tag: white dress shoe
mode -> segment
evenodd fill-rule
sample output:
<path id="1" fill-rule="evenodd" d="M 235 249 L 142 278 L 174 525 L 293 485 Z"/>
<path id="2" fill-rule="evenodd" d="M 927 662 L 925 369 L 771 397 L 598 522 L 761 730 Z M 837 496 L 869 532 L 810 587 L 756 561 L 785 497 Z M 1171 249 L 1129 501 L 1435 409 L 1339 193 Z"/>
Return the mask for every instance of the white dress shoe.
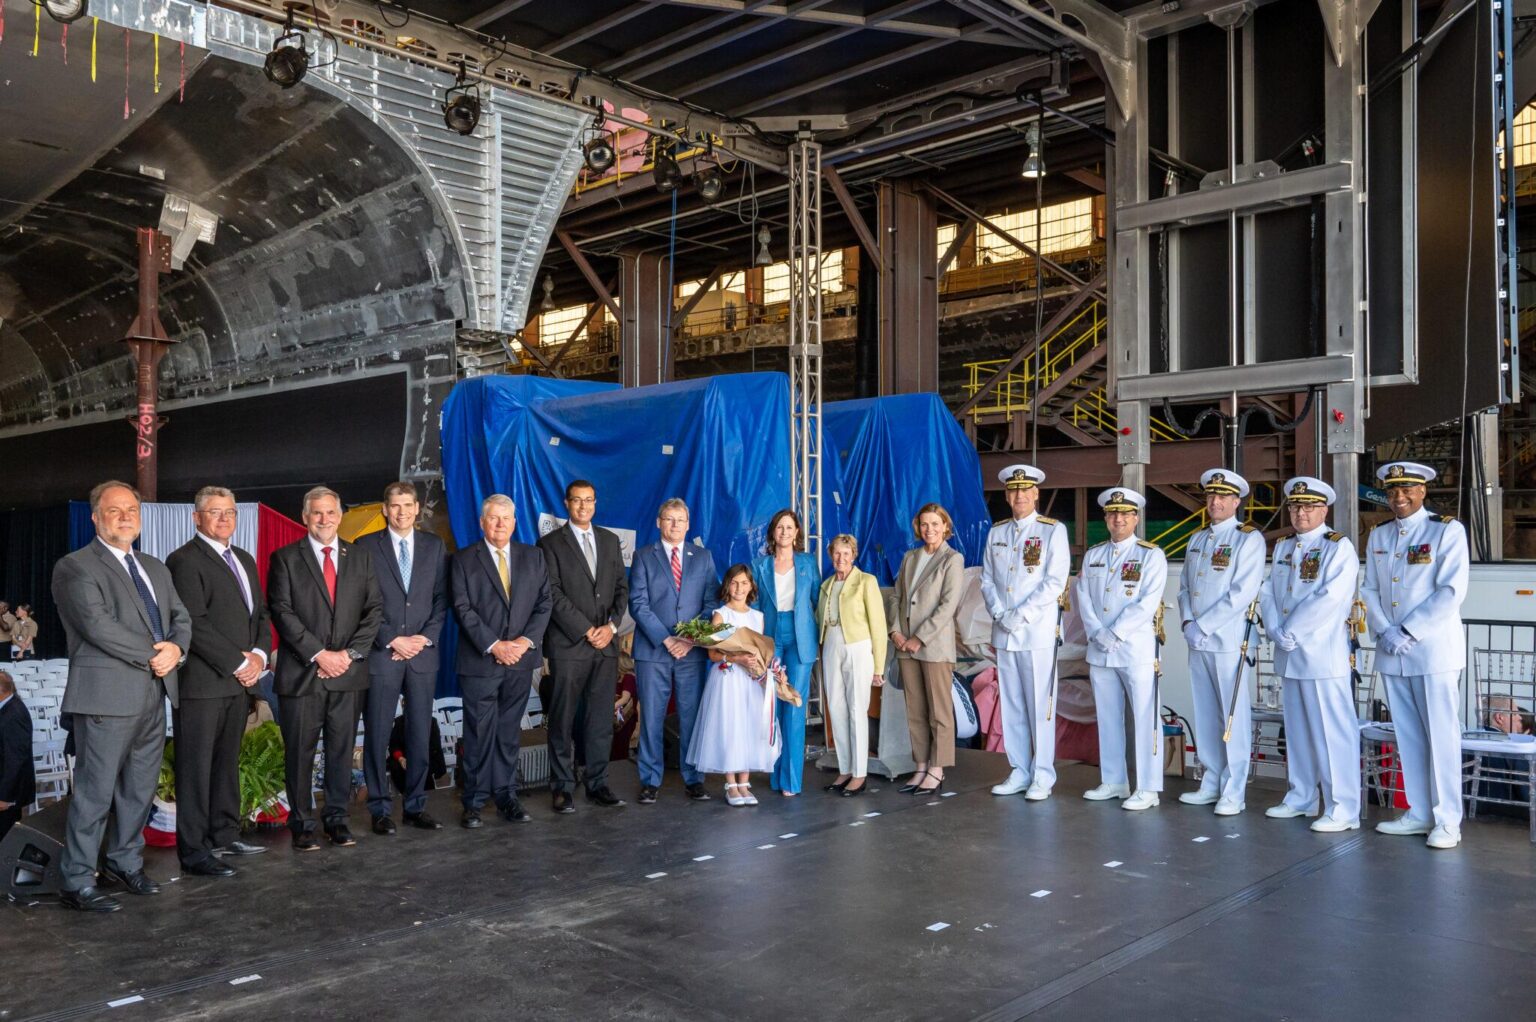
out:
<path id="1" fill-rule="evenodd" d="M 1314 821 L 1310 827 L 1311 831 L 1322 833 L 1335 833 L 1359 829 L 1360 825 L 1359 819 L 1337 819 L 1330 815 L 1325 815 Z"/>
<path id="2" fill-rule="evenodd" d="M 1202 790 L 1192 792 L 1186 792 L 1180 795 L 1178 801 L 1183 804 L 1201 806 L 1217 803 L 1220 797 L 1218 792 L 1209 792 Z"/>
<path id="3" fill-rule="evenodd" d="M 1129 784 L 1101 784 L 1083 793 L 1083 798 L 1096 801 L 1115 799 L 1127 799 L 1131 794 Z"/>
<path id="4" fill-rule="evenodd" d="M 738 786 L 733 784 L 724 785 L 727 806 L 738 807 L 746 804 L 745 799 L 734 793 L 738 790 Z"/>
<path id="5" fill-rule="evenodd" d="M 1032 801 L 1042 801 L 1048 799 L 1051 793 L 1051 789 L 1032 783 L 1025 793 L 1025 799 Z"/>
<path id="6" fill-rule="evenodd" d="M 1286 819 L 1307 816 L 1315 816 L 1318 812 L 1317 807 L 1309 807 L 1305 809 L 1298 809 L 1286 803 L 1282 803 L 1265 810 L 1266 817 L 1278 819 Z"/>
<path id="7" fill-rule="evenodd" d="M 1457 847 L 1460 843 L 1461 837 L 1459 830 L 1455 831 L 1445 827 L 1436 826 L 1425 841 L 1428 847 L 1436 849 L 1449 849 Z"/>
<path id="8" fill-rule="evenodd" d="M 1427 835 L 1436 829 L 1430 821 L 1417 819 L 1408 815 L 1403 815 L 1395 819 L 1378 823 L 1375 828 L 1378 833 L 1397 836 L 1406 835 Z"/>
<path id="9" fill-rule="evenodd" d="M 739 785 L 738 790 L 742 792 L 741 800 L 741 805 L 746 806 L 755 806 L 759 804 L 749 785 Z"/>
<path id="10" fill-rule="evenodd" d="M 1157 807 L 1160 803 L 1159 793 L 1143 790 L 1138 790 L 1132 796 L 1122 803 L 1121 809 L 1131 811 L 1139 811 Z"/>
<path id="11" fill-rule="evenodd" d="M 998 796 L 1014 795 L 1026 791 L 1029 787 L 1029 780 L 1021 771 L 1014 769 L 1007 779 L 991 788 L 991 794 Z"/>
<path id="12" fill-rule="evenodd" d="M 1233 816 L 1241 814 L 1246 808 L 1246 803 L 1228 798 L 1221 798 L 1217 803 L 1214 812 L 1218 816 Z"/>

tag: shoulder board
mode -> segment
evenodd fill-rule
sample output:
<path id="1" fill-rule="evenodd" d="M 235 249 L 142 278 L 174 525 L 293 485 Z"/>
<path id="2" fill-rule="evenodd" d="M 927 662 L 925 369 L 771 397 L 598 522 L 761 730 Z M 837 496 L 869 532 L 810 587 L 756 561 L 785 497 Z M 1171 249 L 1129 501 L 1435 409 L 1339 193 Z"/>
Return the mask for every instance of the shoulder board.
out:
<path id="1" fill-rule="evenodd" d="M 1158 549 L 1157 545 L 1151 542 L 1144 540 L 1137 540 L 1137 546 L 1144 549 Z"/>
<path id="2" fill-rule="evenodd" d="M 1054 526 L 1060 524 L 1058 520 L 1043 516 L 1037 516 L 1037 522 L 1042 525 L 1049 526 Z"/>
<path id="3" fill-rule="evenodd" d="M 1334 531 L 1330 531 L 1326 537 L 1328 541 L 1338 543 L 1344 538 L 1344 534 Z"/>
<path id="4" fill-rule="evenodd" d="M 1239 526 L 1239 531 L 1243 533 L 1249 533 L 1258 532 L 1257 527 L 1249 523 L 1245 523 Z"/>
<path id="5" fill-rule="evenodd" d="M 1396 522 L 1396 518 L 1389 518 L 1373 527 L 1373 531 L 1376 529 L 1381 529 L 1395 526 Z"/>
<path id="6" fill-rule="evenodd" d="M 1433 516 L 1434 520 L 1442 524 L 1451 524 L 1456 522 L 1457 520 L 1454 516 L 1446 515 L 1438 515 Z"/>

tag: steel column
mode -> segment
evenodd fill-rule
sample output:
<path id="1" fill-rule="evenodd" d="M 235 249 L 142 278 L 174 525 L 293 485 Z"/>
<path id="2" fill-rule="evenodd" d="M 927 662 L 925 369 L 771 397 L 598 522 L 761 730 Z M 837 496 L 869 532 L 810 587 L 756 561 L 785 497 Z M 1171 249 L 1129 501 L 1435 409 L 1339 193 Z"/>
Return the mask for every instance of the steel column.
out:
<path id="1" fill-rule="evenodd" d="M 789 341 L 791 392 L 791 445 L 794 464 L 794 503 L 804 524 L 806 544 L 820 558 L 823 539 L 822 478 L 822 304 L 820 280 L 822 254 L 821 145 L 803 137 L 789 149 L 789 241 L 790 300 Z"/>
<path id="2" fill-rule="evenodd" d="M 881 250 L 878 296 L 879 393 L 883 395 L 938 391 L 938 288 L 937 215 L 932 197 L 906 180 L 882 180 L 878 185 L 878 217 L 876 233 Z"/>
<path id="3" fill-rule="evenodd" d="M 621 253 L 618 295 L 620 330 L 620 377 L 623 387 L 638 387 L 669 381 L 674 377 L 667 323 L 671 302 L 668 283 L 669 269 L 665 256 L 646 253 Z"/>
<path id="4" fill-rule="evenodd" d="M 165 330 L 158 314 L 160 274 L 171 272 L 171 240 L 153 228 L 139 228 L 137 232 L 138 248 L 138 310 L 125 339 L 133 355 L 136 375 L 136 413 L 131 418 L 136 434 L 136 485 L 143 501 L 156 501 L 158 494 L 158 431 L 163 422 L 158 413 L 158 368 L 172 342 Z"/>
<path id="5" fill-rule="evenodd" d="M 1112 159 L 1107 164 L 1110 188 L 1114 201 L 1106 211 L 1108 237 L 1112 239 L 1111 256 L 1107 263 L 1111 301 L 1108 393 L 1116 396 L 1119 377 L 1144 375 L 1150 372 L 1152 347 L 1149 298 L 1150 234 L 1146 228 L 1121 228 L 1117 211 L 1120 207 L 1144 203 L 1150 199 L 1150 144 L 1145 116 L 1138 112 L 1126 117 L 1118 107 L 1108 107 L 1117 140 Z M 1151 454 L 1149 401 L 1121 399 L 1116 406 L 1120 433 L 1117 454 L 1124 486 L 1145 492 Z M 1136 39 L 1131 69 L 1129 106 L 1135 111 L 1147 110 L 1148 72 L 1148 46 L 1145 39 Z"/>

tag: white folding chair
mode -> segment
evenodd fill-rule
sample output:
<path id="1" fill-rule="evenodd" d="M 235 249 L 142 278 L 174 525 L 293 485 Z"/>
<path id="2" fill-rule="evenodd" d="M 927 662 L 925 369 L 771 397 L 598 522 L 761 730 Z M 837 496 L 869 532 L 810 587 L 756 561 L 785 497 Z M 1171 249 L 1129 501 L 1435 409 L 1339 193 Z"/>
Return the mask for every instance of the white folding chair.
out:
<path id="1" fill-rule="evenodd" d="M 1530 840 L 1536 844 L 1536 736 L 1533 732 L 1533 712 L 1536 708 L 1536 653 L 1524 651 L 1473 649 L 1473 668 L 1476 697 L 1476 719 L 1473 730 L 1465 731 L 1462 742 L 1464 793 L 1469 818 L 1476 816 L 1479 803 L 1525 807 L 1530 818 Z"/>
<path id="2" fill-rule="evenodd" d="M 434 700 L 433 710 L 438 722 L 444 758 L 450 785 L 454 769 L 457 763 L 456 746 L 463 733 L 463 708 L 462 699 L 458 697 L 445 697 Z"/>
<path id="3" fill-rule="evenodd" d="M 33 804 L 34 810 L 47 802 L 56 801 L 68 795 L 70 783 L 70 770 L 67 757 L 64 752 L 65 738 L 55 737 L 40 741 L 34 728 L 33 754 L 34 770 L 36 777 L 36 796 Z"/>

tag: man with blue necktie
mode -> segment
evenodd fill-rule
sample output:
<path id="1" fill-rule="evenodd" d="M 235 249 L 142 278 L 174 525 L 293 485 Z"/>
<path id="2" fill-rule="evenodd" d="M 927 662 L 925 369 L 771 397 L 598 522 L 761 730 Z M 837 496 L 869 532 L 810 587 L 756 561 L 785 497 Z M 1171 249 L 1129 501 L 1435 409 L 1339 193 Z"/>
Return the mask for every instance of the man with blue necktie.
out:
<path id="1" fill-rule="evenodd" d="M 706 670 L 705 652 L 673 633 L 678 623 L 700 617 L 706 612 L 706 603 L 719 588 L 719 576 L 708 549 L 685 544 L 690 521 L 686 502 L 672 497 L 659 507 L 657 525 L 662 538 L 636 553 L 631 567 L 629 605 L 636 627 L 633 647 L 640 712 L 639 770 L 641 785 L 638 800 L 642 805 L 655 803 L 663 775 L 663 733 L 668 702 L 675 696 L 679 721 L 680 761 L 690 745 Z M 696 801 L 709 800 L 701 774 L 683 762 L 679 762 L 688 797 Z"/>

